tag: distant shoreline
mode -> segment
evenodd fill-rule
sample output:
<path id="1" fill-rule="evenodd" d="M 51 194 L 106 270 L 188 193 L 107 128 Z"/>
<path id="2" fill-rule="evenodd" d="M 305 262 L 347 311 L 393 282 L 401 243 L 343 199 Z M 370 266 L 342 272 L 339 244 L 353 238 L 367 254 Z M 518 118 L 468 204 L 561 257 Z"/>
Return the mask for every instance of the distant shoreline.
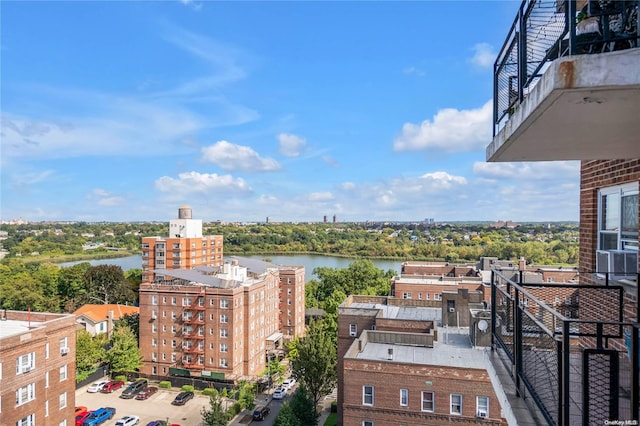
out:
<path id="1" fill-rule="evenodd" d="M 126 257 L 139 254 L 139 251 L 127 250 L 123 250 L 109 253 L 79 254 L 56 256 L 28 256 L 14 257 L 14 259 L 19 259 L 26 263 L 36 262 L 57 264 L 62 263 L 80 261 L 85 261 Z"/>

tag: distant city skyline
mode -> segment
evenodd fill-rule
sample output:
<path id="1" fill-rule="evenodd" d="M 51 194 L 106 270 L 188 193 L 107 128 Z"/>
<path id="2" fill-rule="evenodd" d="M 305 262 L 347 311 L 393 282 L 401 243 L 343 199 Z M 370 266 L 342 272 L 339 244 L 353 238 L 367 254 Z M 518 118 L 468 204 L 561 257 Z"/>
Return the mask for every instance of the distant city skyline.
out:
<path id="1" fill-rule="evenodd" d="M 492 136 L 493 62 L 520 4 L 514 2 L 202 2 L 187 0 L 155 2 L 2 2 L 0 16 L 3 32 L 0 48 L 1 104 L 0 220 L 117 222 L 167 221 L 181 204 L 191 205 L 194 217 L 213 222 L 320 222 L 335 215 L 339 222 L 419 222 L 432 217 L 437 222 L 489 221 L 546 222 L 578 221 L 579 162 L 485 163 L 485 149 Z"/>

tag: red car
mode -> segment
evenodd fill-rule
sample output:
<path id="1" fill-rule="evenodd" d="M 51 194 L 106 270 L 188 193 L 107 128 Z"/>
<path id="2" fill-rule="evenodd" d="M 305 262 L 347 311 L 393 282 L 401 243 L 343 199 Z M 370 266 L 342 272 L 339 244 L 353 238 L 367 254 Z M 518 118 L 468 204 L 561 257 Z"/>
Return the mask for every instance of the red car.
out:
<path id="1" fill-rule="evenodd" d="M 84 421 L 93 411 L 84 411 L 86 412 L 76 413 L 75 421 L 75 425 L 78 426 L 82 426 L 82 425 Z"/>
<path id="2" fill-rule="evenodd" d="M 106 386 L 105 384 L 101 390 L 102 393 L 110 393 L 116 390 L 121 388 L 124 384 L 124 382 L 122 381 L 111 381 L 106 384 Z"/>
<path id="3" fill-rule="evenodd" d="M 141 391 L 136 395 L 135 399 L 138 400 L 145 400 L 147 399 L 158 391 L 158 387 L 147 387 L 147 388 Z"/>

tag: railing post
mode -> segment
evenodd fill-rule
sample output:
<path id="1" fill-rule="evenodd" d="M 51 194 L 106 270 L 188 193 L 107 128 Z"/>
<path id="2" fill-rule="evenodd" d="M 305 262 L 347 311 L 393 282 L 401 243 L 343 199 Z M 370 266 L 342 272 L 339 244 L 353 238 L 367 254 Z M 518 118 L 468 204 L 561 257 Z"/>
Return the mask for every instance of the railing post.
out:
<path id="1" fill-rule="evenodd" d="M 522 370 L 522 331 L 521 316 L 519 304 L 519 291 L 516 286 L 514 294 L 513 307 L 514 305 L 513 314 L 514 329 L 513 334 L 514 356 L 515 367 L 516 387 L 517 394 L 521 397 L 520 392 L 521 382 L 520 377 Z"/>
<path id="2" fill-rule="evenodd" d="M 567 7 L 565 7 L 566 15 L 566 24 L 569 30 L 569 55 L 575 55 L 577 50 L 576 45 L 576 0 L 565 0 L 567 4 Z"/>
<path id="3" fill-rule="evenodd" d="M 570 426 L 570 378 L 569 374 L 570 370 L 570 322 L 565 320 L 563 322 L 562 351 L 562 364 L 561 387 L 560 392 L 562 405 L 561 406 L 561 417 L 559 420 L 559 426 Z"/>
<path id="4" fill-rule="evenodd" d="M 524 99 L 524 87 L 527 81 L 527 40 L 526 42 L 527 35 L 527 31 L 525 19 L 524 7 L 530 3 L 524 1 L 519 9 L 519 14 L 518 21 L 519 19 L 518 41 L 518 103 L 522 103 Z"/>
<path id="5" fill-rule="evenodd" d="M 495 341 L 496 319 L 496 300 L 497 302 L 495 279 L 495 272 L 493 269 L 491 272 L 491 293 L 490 297 L 491 303 L 491 350 L 494 350 Z"/>
<path id="6" fill-rule="evenodd" d="M 639 411 L 640 407 L 640 364 L 640 355 L 639 353 L 640 349 L 639 334 L 637 326 L 633 326 L 631 330 L 631 364 L 632 379 L 631 390 L 631 401 L 632 419 L 637 421 L 640 420 L 640 415 Z"/>

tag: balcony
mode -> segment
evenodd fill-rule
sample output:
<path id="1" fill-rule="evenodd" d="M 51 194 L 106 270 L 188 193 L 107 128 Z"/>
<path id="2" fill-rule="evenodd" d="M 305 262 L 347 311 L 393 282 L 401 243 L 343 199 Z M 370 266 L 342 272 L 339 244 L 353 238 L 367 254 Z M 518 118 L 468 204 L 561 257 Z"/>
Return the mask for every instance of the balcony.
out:
<path id="1" fill-rule="evenodd" d="M 640 132 L 640 122 L 637 118 L 640 110 L 640 50 L 638 1 L 568 0 L 524 0 L 494 66 L 494 83 L 493 140 L 486 150 L 486 160 L 492 162 L 640 158 L 640 146 L 637 142 L 637 136 Z"/>
<path id="2" fill-rule="evenodd" d="M 625 424 L 637 424 L 640 414 L 639 323 L 622 322 L 624 287 L 616 285 L 528 284 L 514 282 L 495 270 L 492 275 L 491 326 L 492 347 L 490 359 L 495 376 L 510 402 L 511 411 L 519 424 L 545 424 L 562 426 L 608 424 L 612 420 L 630 420 Z"/>

